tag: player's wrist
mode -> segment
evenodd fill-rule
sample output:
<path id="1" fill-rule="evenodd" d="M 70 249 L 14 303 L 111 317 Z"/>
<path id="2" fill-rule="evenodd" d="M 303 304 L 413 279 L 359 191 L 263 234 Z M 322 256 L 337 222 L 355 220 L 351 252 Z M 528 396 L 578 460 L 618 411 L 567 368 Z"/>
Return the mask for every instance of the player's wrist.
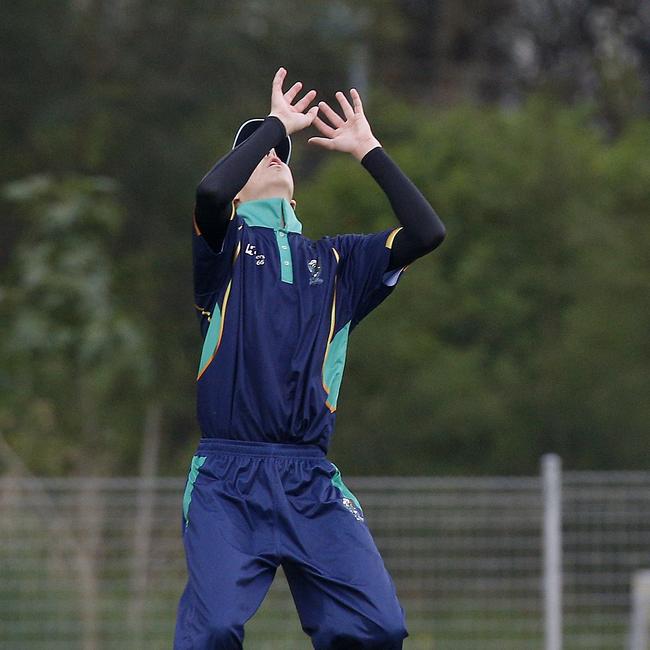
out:
<path id="1" fill-rule="evenodd" d="M 374 137 L 366 139 L 365 140 L 357 144 L 351 152 L 354 157 L 360 162 L 366 154 L 374 148 L 382 146 L 378 139 Z"/>
<path id="2" fill-rule="evenodd" d="M 293 132 L 290 128 L 287 118 L 276 112 L 271 111 L 268 116 L 274 118 L 279 121 L 284 129 L 284 136 L 286 136 Z"/>

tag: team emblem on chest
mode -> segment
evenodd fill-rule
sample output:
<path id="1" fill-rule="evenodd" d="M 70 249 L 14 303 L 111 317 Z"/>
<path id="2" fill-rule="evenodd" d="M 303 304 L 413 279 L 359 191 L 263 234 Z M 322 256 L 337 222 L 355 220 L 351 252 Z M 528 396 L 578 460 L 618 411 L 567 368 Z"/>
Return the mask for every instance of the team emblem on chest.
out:
<path id="1" fill-rule="evenodd" d="M 247 244 L 244 252 L 249 255 L 254 257 L 256 265 L 264 265 L 265 261 L 265 256 L 262 254 L 257 254 L 256 247 L 251 244 Z"/>
<path id="2" fill-rule="evenodd" d="M 311 259 L 307 264 L 308 269 L 310 274 L 310 278 L 309 285 L 318 284 L 323 283 L 323 279 L 320 277 L 322 271 L 321 266 L 318 259 Z"/>

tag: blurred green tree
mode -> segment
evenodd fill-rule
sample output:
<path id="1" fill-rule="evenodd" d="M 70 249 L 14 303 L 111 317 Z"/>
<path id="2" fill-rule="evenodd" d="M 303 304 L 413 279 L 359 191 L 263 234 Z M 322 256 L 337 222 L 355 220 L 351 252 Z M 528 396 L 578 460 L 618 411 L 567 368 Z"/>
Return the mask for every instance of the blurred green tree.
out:
<path id="1" fill-rule="evenodd" d="M 30 470 L 41 473 L 105 474 L 130 464 L 130 454 L 137 454 L 143 425 L 141 404 L 152 381 L 151 346 L 145 334 L 148 328 L 142 316 L 129 314 L 115 291 L 116 261 L 111 246 L 124 216 L 113 181 L 104 177 L 67 176 L 60 179 L 40 174 L 6 185 L 4 197 L 20 205 L 25 222 L 22 236 L 12 253 L 10 271 L 2 286 L 1 317 L 3 335 L 0 345 L 0 431 L 7 432 L 10 443 L 21 456 L 29 460 Z"/>
<path id="2" fill-rule="evenodd" d="M 353 333 L 340 403 L 338 429 L 332 450 L 368 472 L 535 472 L 540 454 L 551 450 L 562 454 L 568 467 L 643 467 L 649 447 L 644 424 L 647 420 L 648 354 L 643 338 L 650 312 L 648 308 L 648 156 L 640 144 L 647 140 L 647 122 L 636 124 L 615 145 L 608 144 L 588 109 L 566 109 L 537 97 L 522 110 L 510 113 L 465 107 L 438 114 L 418 113 L 384 97 L 375 125 L 387 148 L 435 206 L 449 229 L 443 247 L 409 267 L 392 296 Z M 364 172 L 349 160 L 331 159 L 316 179 L 299 193 L 298 211 L 320 233 L 336 231 L 372 232 L 395 224 L 389 205 Z"/>
<path id="3" fill-rule="evenodd" d="M 647 312 L 648 123 L 648 80 L 647 13 L 640 2 L 453 2 L 405 0 L 338 0 L 328 3 L 188 0 L 71 2 L 22 0 L 5 7 L 1 29 L 0 184 L 20 180 L 2 200 L 0 231 L 0 317 L 2 321 L 1 424 L 30 466 L 39 471 L 82 472 L 89 437 L 111 442 L 101 471 L 154 472 L 159 440 L 161 472 L 182 473 L 198 435 L 194 414 L 194 380 L 199 341 L 191 300 L 190 221 L 194 188 L 207 169 L 229 148 L 235 128 L 245 118 L 267 112 L 271 75 L 280 64 L 327 99 L 350 83 L 368 89 L 365 102 L 377 135 L 428 196 L 450 228 L 443 248 L 410 267 L 398 289 L 352 340 L 334 450 L 360 471 L 537 471 L 537 454 L 555 448 L 570 466 L 637 466 L 643 463 L 647 352 L 641 340 Z M 299 211 L 309 236 L 380 229 L 393 223 L 387 203 L 361 168 L 306 147 L 298 135 L 293 160 Z M 73 209 L 83 202 L 83 228 L 63 227 L 54 235 L 42 218 L 53 208 Z M 100 301 L 110 324 L 77 309 Z M 76 407 L 83 386 L 85 404 L 98 406 L 86 421 Z M 100 205 L 116 219 L 91 225 L 93 210 Z M 57 346 L 35 347 L 38 336 L 51 329 Z M 564 109 L 548 96 L 569 104 L 588 98 L 591 108 Z M 69 269 L 86 269 L 85 279 L 65 277 Z M 542 87 L 547 98 L 524 101 Z M 115 178 L 120 194 L 102 183 Z M 38 269 L 38 285 L 25 285 Z M 44 314 L 33 302 L 46 298 Z M 91 368 L 90 357 L 107 368 Z"/>

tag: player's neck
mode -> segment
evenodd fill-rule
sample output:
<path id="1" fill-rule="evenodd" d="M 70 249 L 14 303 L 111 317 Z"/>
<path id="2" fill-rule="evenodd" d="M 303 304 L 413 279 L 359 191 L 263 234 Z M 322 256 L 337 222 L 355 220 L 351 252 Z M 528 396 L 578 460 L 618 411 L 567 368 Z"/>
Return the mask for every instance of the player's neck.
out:
<path id="1" fill-rule="evenodd" d="M 296 215 L 290 203 L 285 197 L 272 197 L 245 201 L 240 203 L 237 208 L 237 212 L 245 221 L 250 226 L 258 226 L 272 228 L 292 232 L 302 233 L 302 224 Z"/>

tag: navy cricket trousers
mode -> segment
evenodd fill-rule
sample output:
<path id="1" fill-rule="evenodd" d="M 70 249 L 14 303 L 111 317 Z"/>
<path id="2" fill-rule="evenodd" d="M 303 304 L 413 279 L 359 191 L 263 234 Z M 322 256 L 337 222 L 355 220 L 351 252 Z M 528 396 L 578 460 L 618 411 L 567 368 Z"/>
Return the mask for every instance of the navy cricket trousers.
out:
<path id="1" fill-rule="evenodd" d="M 309 635 L 315 650 L 400 650 L 408 633 L 393 582 L 374 543 L 359 502 L 344 484 L 339 471 L 318 446 L 247 442 L 202 438 L 192 461 L 183 500 L 182 532 L 189 577 L 178 606 L 174 650 L 234 650 L 243 648 L 244 625 L 259 608 L 273 580 L 277 567 L 282 564 L 304 632 Z"/>

